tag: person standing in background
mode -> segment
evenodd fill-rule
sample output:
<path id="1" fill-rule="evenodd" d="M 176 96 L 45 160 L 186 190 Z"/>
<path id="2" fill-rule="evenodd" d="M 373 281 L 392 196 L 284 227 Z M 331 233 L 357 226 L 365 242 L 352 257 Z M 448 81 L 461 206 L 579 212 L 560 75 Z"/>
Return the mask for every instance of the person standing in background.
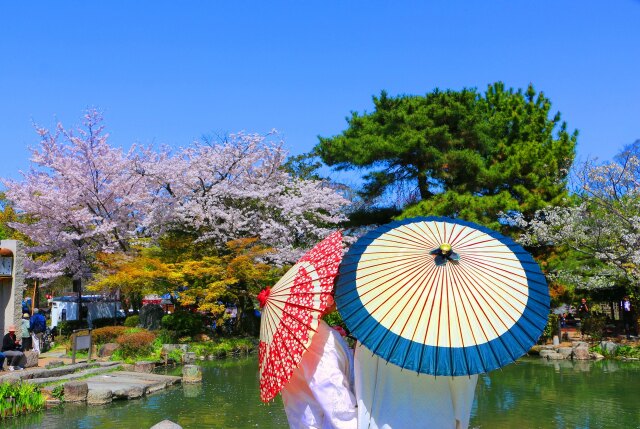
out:
<path id="1" fill-rule="evenodd" d="M 631 331 L 633 324 L 633 308 L 628 296 L 625 296 L 620 304 L 620 310 L 627 340 L 631 339 Z"/>
<path id="2" fill-rule="evenodd" d="M 30 329 L 35 335 L 40 344 L 42 344 L 42 340 L 43 334 L 46 329 L 46 320 L 43 314 L 38 310 L 40 309 L 35 308 L 34 313 L 30 320 Z"/>
<path id="3" fill-rule="evenodd" d="M 28 313 L 24 313 L 21 322 L 21 328 L 22 346 L 24 352 L 32 349 L 32 343 L 30 331 L 30 322 Z"/>

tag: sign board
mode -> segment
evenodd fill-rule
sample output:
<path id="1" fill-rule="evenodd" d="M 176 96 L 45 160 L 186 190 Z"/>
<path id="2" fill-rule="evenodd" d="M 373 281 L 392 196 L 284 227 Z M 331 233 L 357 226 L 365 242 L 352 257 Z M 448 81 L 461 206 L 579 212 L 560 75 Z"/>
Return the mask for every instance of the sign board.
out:
<path id="1" fill-rule="evenodd" d="M 91 329 L 88 329 L 88 334 L 82 335 L 78 335 L 78 331 L 74 331 L 72 338 L 72 364 L 75 364 L 76 350 L 88 350 L 87 362 L 91 361 L 91 351 L 92 347 L 91 334 Z M 81 331 L 87 331 L 86 329 Z"/>
<path id="2" fill-rule="evenodd" d="M 79 336 L 75 336 L 75 349 L 78 350 L 85 350 L 90 348 L 91 346 L 91 336 L 89 335 L 83 335 Z"/>

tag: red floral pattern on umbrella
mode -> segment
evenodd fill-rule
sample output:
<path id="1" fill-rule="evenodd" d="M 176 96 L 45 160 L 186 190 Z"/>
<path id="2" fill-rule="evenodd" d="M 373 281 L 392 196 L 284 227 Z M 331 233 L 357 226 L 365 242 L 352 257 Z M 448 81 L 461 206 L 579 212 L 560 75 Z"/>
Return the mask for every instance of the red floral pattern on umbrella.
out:
<path id="1" fill-rule="evenodd" d="M 273 399 L 289 380 L 294 370 L 299 364 L 318 326 L 319 320 L 327 306 L 334 287 L 334 282 L 343 253 L 341 232 L 337 231 L 329 236 L 304 255 L 273 287 L 270 292 L 261 294 L 261 298 L 264 302 L 262 313 L 259 350 L 259 365 L 261 401 L 267 402 Z"/>

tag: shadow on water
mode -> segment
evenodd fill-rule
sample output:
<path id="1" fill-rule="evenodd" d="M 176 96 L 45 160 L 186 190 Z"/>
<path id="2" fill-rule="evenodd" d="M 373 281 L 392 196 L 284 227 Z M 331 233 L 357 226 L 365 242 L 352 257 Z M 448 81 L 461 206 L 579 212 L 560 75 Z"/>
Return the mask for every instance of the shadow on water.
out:
<path id="1" fill-rule="evenodd" d="M 640 396 L 640 363 L 610 361 L 590 362 L 548 361 L 541 359 L 525 358 L 514 364 L 480 377 L 472 412 L 471 427 L 485 429 L 499 428 L 554 429 L 577 429 L 640 428 L 640 408 L 637 403 Z M 251 357 L 246 359 L 203 362 L 203 384 L 178 386 L 138 400 L 116 402 L 103 406 L 92 406 L 68 404 L 60 408 L 1 422 L 3 428 L 45 428 L 49 429 L 86 428 L 124 428 L 145 429 L 167 418 L 186 428 L 220 428 L 231 429 L 258 428 L 283 428 L 288 426 L 280 398 L 267 405 L 260 403 L 258 391 L 257 358 Z M 165 372 L 171 375 L 180 375 L 180 367 Z"/>

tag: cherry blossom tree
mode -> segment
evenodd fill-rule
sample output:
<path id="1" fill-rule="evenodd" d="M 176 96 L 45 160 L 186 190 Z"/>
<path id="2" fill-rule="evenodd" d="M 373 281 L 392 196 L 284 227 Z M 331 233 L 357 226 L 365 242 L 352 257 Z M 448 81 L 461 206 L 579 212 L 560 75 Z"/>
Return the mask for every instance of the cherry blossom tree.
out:
<path id="1" fill-rule="evenodd" d="M 338 224 L 346 219 L 344 211 L 348 201 L 327 181 L 294 177 L 283 168 L 287 154 L 276 134 L 261 135 L 240 133 L 228 137 L 219 142 L 198 142 L 171 155 L 164 153 L 151 163 L 146 173 L 163 190 L 149 218 L 149 223 L 163 230 L 172 229 L 190 233 L 200 242 L 208 242 L 222 249 L 228 241 L 244 238 L 256 237 L 264 245 L 275 250 L 267 259 L 279 264 L 294 262 L 303 252 L 329 234 Z"/>
<path id="2" fill-rule="evenodd" d="M 522 237 L 522 243 L 532 246 L 549 245 L 566 247 L 585 259 L 585 265 L 576 265 L 562 274 L 581 282 L 583 286 L 600 287 L 609 286 L 613 283 L 622 284 L 637 292 L 640 285 L 640 140 L 624 149 L 613 161 L 599 164 L 591 162 L 585 163 L 578 173 L 580 188 L 575 196 L 576 204 L 566 207 L 551 207 L 537 212 L 534 218 L 529 220 L 518 218 L 518 223 L 527 231 Z"/>
<path id="3" fill-rule="evenodd" d="M 138 235 L 145 222 L 145 218 L 154 195 L 148 187 L 148 183 L 138 170 L 140 153 L 135 146 L 126 152 L 109 145 L 100 113 L 94 109 L 85 113 L 83 125 L 74 130 L 68 129 L 59 123 L 54 131 L 38 127 L 36 131 L 40 137 L 39 147 L 33 148 L 31 157 L 32 165 L 30 171 L 23 174 L 23 181 L 3 180 L 8 198 L 22 217 L 22 222 L 14 222 L 10 226 L 27 236 L 35 245 L 28 250 L 35 257 L 27 267 L 32 278 L 50 279 L 65 275 L 78 279 L 90 277 L 95 255 L 99 252 L 127 251 L 131 239 Z"/>
<path id="4" fill-rule="evenodd" d="M 33 278 L 50 279 L 65 275 L 78 279 L 91 277 L 99 254 L 128 251 L 143 238 L 150 244 L 168 233 L 187 235 L 195 242 L 207 245 L 212 253 L 223 252 L 230 240 L 255 237 L 260 245 L 274 249 L 264 260 L 279 264 L 293 263 L 301 253 L 326 236 L 345 218 L 344 211 L 348 201 L 327 181 L 294 177 L 283 166 L 287 155 L 275 133 L 264 136 L 242 133 L 230 136 L 219 142 L 202 141 L 173 152 L 165 147 L 159 151 L 134 146 L 127 151 L 110 146 L 99 112 L 92 110 L 86 113 L 82 126 L 72 131 L 59 124 L 54 131 L 37 127 L 41 145 L 32 150 L 32 166 L 21 181 L 4 180 L 7 198 L 12 202 L 21 221 L 9 224 L 36 244 L 29 249 L 33 259 L 27 268 Z"/>

